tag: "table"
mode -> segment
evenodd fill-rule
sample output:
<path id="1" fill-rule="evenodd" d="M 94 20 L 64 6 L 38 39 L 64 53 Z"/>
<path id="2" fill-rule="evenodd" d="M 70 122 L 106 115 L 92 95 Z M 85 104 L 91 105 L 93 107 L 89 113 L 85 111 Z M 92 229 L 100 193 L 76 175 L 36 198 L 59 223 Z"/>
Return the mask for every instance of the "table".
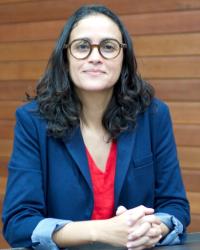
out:
<path id="1" fill-rule="evenodd" d="M 191 233 L 187 234 L 186 240 L 184 245 L 167 246 L 157 247 L 156 247 L 150 250 L 200 250 L 200 232 L 196 233 Z M 126 248 L 118 247 L 114 247 L 109 245 L 98 243 L 93 244 L 81 246 L 67 248 L 70 250 L 126 250 Z M 1 249 L 0 247 L 0 250 L 29 250 L 31 249 L 23 248 L 19 248 Z"/>

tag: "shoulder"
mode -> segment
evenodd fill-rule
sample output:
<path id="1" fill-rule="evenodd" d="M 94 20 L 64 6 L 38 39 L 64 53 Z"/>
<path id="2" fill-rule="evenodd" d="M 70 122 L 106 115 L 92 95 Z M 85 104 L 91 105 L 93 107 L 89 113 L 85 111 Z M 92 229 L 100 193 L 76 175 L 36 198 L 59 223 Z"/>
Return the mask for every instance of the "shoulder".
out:
<path id="1" fill-rule="evenodd" d="M 20 115 L 25 114 L 23 115 L 30 113 L 34 112 L 32 111 L 37 111 L 38 109 L 38 105 L 36 101 L 31 101 L 29 102 L 28 102 L 20 106 L 16 109 L 16 113 L 18 114 L 22 114 Z"/>
<path id="2" fill-rule="evenodd" d="M 157 98 L 153 98 L 151 103 L 149 107 L 148 106 L 148 111 L 151 115 L 158 116 L 163 115 L 167 113 L 169 113 L 169 109 L 168 105 L 164 102 Z"/>
<path id="3" fill-rule="evenodd" d="M 173 126 L 169 108 L 167 104 L 164 102 L 156 98 L 154 98 L 151 104 L 146 112 L 146 116 L 148 117 L 148 123 L 150 127 L 151 132 L 152 132 L 157 136 L 160 134 L 165 134 L 165 131 L 167 134 L 167 131 L 171 131 Z"/>
<path id="4" fill-rule="evenodd" d="M 41 116 L 38 112 L 38 105 L 36 101 L 31 101 L 21 106 L 16 109 L 16 123 L 20 123 L 23 127 L 30 127 L 28 128 L 37 127 L 41 127 L 41 125 L 46 123 L 45 119 L 41 117 Z"/>
<path id="5" fill-rule="evenodd" d="M 157 98 L 153 98 L 151 103 L 145 111 L 143 114 L 142 112 L 139 118 L 140 125 L 142 122 L 147 125 L 145 126 L 150 126 L 151 128 L 156 130 L 160 130 L 162 126 L 166 126 L 166 125 L 171 123 L 171 118 L 169 109 L 168 105 L 164 102 Z"/>

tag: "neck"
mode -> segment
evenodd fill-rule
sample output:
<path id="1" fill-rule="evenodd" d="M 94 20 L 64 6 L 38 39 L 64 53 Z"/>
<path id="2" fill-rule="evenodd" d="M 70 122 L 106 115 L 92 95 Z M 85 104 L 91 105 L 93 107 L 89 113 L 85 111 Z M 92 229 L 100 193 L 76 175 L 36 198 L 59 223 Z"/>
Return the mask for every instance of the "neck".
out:
<path id="1" fill-rule="evenodd" d="M 81 90 L 77 90 L 77 93 L 82 103 L 83 107 L 81 117 L 81 121 L 82 125 L 91 129 L 96 130 L 103 129 L 102 124 L 102 118 L 108 104 L 111 98 L 113 90 L 111 89 L 107 90 L 95 92 L 90 92 Z"/>

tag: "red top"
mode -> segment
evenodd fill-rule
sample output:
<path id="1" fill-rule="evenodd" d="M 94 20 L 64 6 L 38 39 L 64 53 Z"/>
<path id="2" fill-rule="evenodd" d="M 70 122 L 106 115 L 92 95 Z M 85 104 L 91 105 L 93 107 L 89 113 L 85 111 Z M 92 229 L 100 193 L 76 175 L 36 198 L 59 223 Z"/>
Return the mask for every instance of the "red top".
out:
<path id="1" fill-rule="evenodd" d="M 117 150 L 117 146 L 116 142 L 112 142 L 112 143 L 107 161 L 106 165 L 105 172 L 104 172 L 97 167 L 89 152 L 86 147 L 86 149 L 87 157 L 92 181 L 94 197 L 94 207 L 92 215 L 92 219 L 94 220 L 101 219 L 107 219 L 112 217 L 113 216 L 114 208 L 114 182 L 115 176 L 116 162 Z"/>

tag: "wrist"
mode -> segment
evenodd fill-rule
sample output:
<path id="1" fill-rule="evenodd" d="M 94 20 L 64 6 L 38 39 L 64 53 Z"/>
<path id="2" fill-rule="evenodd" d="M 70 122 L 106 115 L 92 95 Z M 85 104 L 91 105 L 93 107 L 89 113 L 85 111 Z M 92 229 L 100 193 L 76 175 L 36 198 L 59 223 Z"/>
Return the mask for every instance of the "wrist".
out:
<path id="1" fill-rule="evenodd" d="M 165 224 L 161 222 L 161 225 L 160 223 L 162 237 L 164 237 L 168 234 L 170 230 L 169 229 L 166 225 L 167 224 Z"/>
<path id="2" fill-rule="evenodd" d="M 109 231 L 108 233 L 109 227 L 109 223 L 110 219 L 106 219 L 104 220 L 97 220 L 92 223 L 92 226 L 90 230 L 91 242 L 93 243 L 98 242 L 105 243 L 109 243 Z"/>
<path id="3" fill-rule="evenodd" d="M 91 243 L 95 243 L 95 242 L 99 241 L 99 231 L 97 227 L 97 223 L 96 225 L 93 223 L 91 223 L 89 229 L 90 241 Z"/>

